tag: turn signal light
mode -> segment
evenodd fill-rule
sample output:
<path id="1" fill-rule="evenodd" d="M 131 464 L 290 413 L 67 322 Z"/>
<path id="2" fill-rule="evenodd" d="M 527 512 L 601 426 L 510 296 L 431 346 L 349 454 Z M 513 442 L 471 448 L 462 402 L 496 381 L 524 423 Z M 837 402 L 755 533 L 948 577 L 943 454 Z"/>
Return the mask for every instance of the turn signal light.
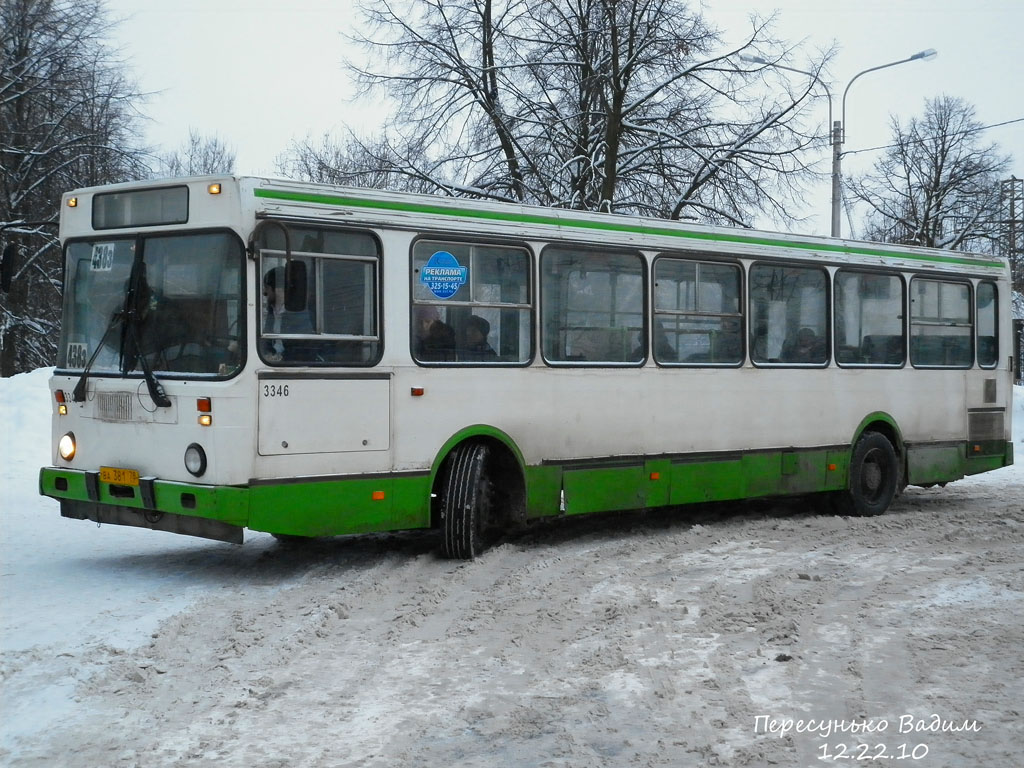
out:
<path id="1" fill-rule="evenodd" d="M 201 413 L 210 413 L 212 410 L 212 403 L 211 398 L 207 397 L 197 398 L 197 410 Z"/>

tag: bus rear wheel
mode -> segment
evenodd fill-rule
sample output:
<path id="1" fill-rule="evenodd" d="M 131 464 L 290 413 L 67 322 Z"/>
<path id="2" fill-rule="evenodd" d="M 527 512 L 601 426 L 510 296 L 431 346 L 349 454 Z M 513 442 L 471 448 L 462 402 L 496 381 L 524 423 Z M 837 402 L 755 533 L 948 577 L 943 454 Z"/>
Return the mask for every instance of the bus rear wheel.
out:
<path id="1" fill-rule="evenodd" d="M 467 442 L 456 447 L 449 457 L 446 472 L 442 483 L 441 514 L 441 525 L 443 536 L 443 556 L 454 559 L 473 559 L 486 548 L 486 537 L 490 521 L 492 490 L 487 470 L 488 448 L 481 443 Z"/>
<path id="2" fill-rule="evenodd" d="M 858 516 L 871 516 L 883 514 L 894 499 L 900 483 L 899 463 L 892 443 L 881 433 L 870 431 L 864 433 L 855 445 L 850 464 L 848 490 L 838 494 L 836 500 L 837 512 Z"/>

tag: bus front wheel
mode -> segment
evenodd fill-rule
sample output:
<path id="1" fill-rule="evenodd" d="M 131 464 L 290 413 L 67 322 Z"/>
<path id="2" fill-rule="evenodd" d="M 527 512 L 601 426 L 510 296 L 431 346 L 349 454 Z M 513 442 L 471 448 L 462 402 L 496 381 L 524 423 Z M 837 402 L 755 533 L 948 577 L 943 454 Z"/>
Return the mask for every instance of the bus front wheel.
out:
<path id="1" fill-rule="evenodd" d="M 897 493 L 900 479 L 899 463 L 892 443 L 880 432 L 866 431 L 857 442 L 851 458 L 848 490 L 839 493 L 836 498 L 837 511 L 843 514 L 862 516 L 880 515 L 886 511 Z"/>
<path id="2" fill-rule="evenodd" d="M 481 443 L 467 442 L 457 446 L 449 457 L 442 487 L 441 510 L 444 556 L 453 559 L 473 559 L 486 548 L 485 538 L 490 520 L 492 488 L 487 469 L 488 448 Z"/>

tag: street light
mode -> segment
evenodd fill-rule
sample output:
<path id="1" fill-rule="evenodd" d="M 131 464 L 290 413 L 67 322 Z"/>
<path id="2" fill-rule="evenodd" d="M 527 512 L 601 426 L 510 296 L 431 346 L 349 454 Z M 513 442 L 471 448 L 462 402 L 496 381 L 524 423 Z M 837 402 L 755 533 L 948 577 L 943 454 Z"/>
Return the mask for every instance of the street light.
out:
<path id="1" fill-rule="evenodd" d="M 841 106 L 841 119 L 833 122 L 832 93 L 817 74 L 768 61 L 761 57 L 740 54 L 738 58 L 742 61 L 764 65 L 808 75 L 821 84 L 825 90 L 829 101 L 829 121 L 831 125 L 832 167 L 831 224 L 831 235 L 839 238 L 841 230 L 842 180 L 841 160 L 842 156 L 841 147 L 845 140 L 846 110 L 846 98 L 852 84 L 864 74 L 917 60 L 933 60 L 937 55 L 936 49 L 926 49 L 903 59 L 866 69 L 856 74 L 848 83 L 844 90 Z"/>

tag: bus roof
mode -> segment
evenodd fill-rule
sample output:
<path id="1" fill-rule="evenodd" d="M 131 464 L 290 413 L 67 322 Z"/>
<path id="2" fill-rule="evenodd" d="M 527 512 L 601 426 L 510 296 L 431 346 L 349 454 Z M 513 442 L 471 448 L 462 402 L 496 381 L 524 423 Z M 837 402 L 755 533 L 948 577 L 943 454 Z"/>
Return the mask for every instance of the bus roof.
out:
<path id="1" fill-rule="evenodd" d="M 237 187 L 242 207 L 252 206 L 256 214 L 297 218 L 329 218 L 337 222 L 422 229 L 453 229 L 470 222 L 486 225 L 486 231 L 526 239 L 551 237 L 551 227 L 558 228 L 558 237 L 585 242 L 600 238 L 603 244 L 660 249 L 705 249 L 752 257 L 786 254 L 794 258 L 818 257 L 824 260 L 897 263 L 903 261 L 908 268 L 926 263 L 955 270 L 974 268 L 991 274 L 993 270 L 1009 271 L 1008 262 L 1003 257 L 923 247 L 887 244 L 771 231 L 706 225 L 697 223 L 620 214 L 596 213 L 484 200 L 376 190 L 261 177 L 235 177 L 222 175 L 153 180 L 86 188 L 67 193 L 64 198 L 100 193 L 218 182 Z"/>

